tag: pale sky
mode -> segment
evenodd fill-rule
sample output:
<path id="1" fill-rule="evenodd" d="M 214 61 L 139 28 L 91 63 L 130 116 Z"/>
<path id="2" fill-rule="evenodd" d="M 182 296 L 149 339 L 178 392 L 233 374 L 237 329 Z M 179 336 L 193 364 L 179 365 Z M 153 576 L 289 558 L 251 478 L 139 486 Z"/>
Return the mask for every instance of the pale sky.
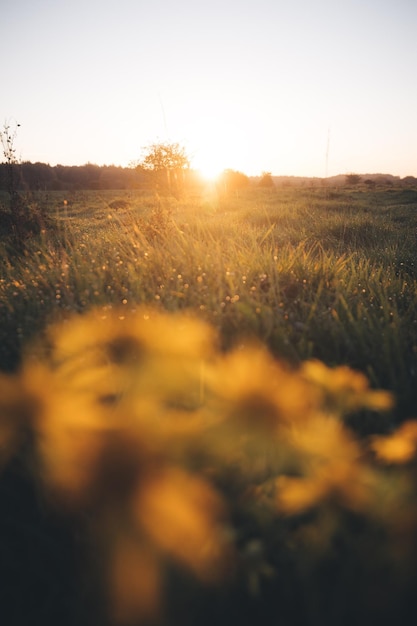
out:
<path id="1" fill-rule="evenodd" d="M 417 0 L 112 0 L 1 0 L 0 124 L 15 120 L 21 124 L 16 144 L 19 157 L 25 161 L 78 165 L 88 163 L 126 165 L 142 156 L 142 147 L 157 141 L 174 141 L 185 145 L 195 167 L 211 174 L 228 167 L 255 176 L 266 170 L 276 175 L 322 176 L 349 173 L 389 173 L 401 176 L 417 174 Z"/>

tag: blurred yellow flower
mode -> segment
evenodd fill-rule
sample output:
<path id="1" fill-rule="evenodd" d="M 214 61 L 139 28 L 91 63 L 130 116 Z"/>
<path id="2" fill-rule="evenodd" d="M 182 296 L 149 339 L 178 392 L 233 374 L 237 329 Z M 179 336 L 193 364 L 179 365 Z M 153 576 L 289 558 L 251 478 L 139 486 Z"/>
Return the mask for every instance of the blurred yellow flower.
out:
<path id="1" fill-rule="evenodd" d="M 347 509 L 357 512 L 366 512 L 373 503 L 377 478 L 373 472 L 363 465 L 351 465 L 344 463 L 330 462 L 329 464 L 318 469 L 310 475 L 302 478 L 282 476 L 277 479 L 277 506 L 279 511 L 289 515 L 298 514 L 318 505 L 328 502 L 332 502 Z"/>
<path id="2" fill-rule="evenodd" d="M 282 476 L 277 479 L 277 503 L 279 510 L 289 514 L 298 513 L 326 501 L 331 500 L 351 510 L 364 511 L 372 500 L 376 481 L 375 475 L 362 461 L 362 451 L 360 446 L 341 422 L 329 416 L 318 414 L 301 427 L 296 426 L 291 432 L 290 439 L 301 476 L 297 477 Z"/>
<path id="3" fill-rule="evenodd" d="M 304 378 L 315 385 L 321 392 L 321 404 L 323 409 L 327 408 L 332 411 L 342 414 L 361 409 L 368 409 L 378 411 L 390 410 L 393 406 L 393 397 L 389 392 L 370 389 L 368 380 L 365 375 L 346 366 L 330 368 L 318 360 L 305 361 L 301 368 L 301 373 Z"/>
<path id="4" fill-rule="evenodd" d="M 353 464 L 361 457 L 361 450 L 358 442 L 341 422 L 333 417 L 318 412 L 302 425 L 295 425 L 289 432 L 288 436 L 295 453 L 299 454 L 306 472 L 313 468 L 336 460 L 343 463 Z"/>
<path id="5" fill-rule="evenodd" d="M 375 452 L 378 459 L 387 463 L 398 464 L 406 463 L 414 458 L 417 452 L 417 420 L 411 420 L 406 422 L 393 433 L 388 436 L 374 436 L 371 440 L 370 447 Z"/>
<path id="6" fill-rule="evenodd" d="M 26 359 L 20 380 L 25 393 L 36 400 L 30 421 L 35 437 L 41 477 L 56 505 L 88 512 L 102 541 L 106 544 L 109 590 L 113 612 L 119 621 L 127 621 L 136 616 L 147 618 L 154 614 L 160 603 L 162 566 L 165 559 L 170 558 L 205 582 L 213 582 L 223 575 L 232 561 L 232 552 L 225 538 L 225 509 L 221 496 L 201 477 L 190 474 L 179 466 L 187 460 L 180 455 L 189 435 L 193 438 L 204 427 L 205 372 L 213 358 L 216 343 L 214 331 L 203 323 L 186 316 L 169 316 L 143 309 L 134 314 L 121 316 L 116 313 L 103 317 L 94 312 L 53 327 L 46 334 L 46 348 L 33 353 Z"/>
<path id="7" fill-rule="evenodd" d="M 296 372 L 292 371 L 282 363 L 274 359 L 264 347 L 254 345 L 236 349 L 219 360 L 217 367 L 212 370 L 211 388 L 220 402 L 217 410 L 222 412 L 227 419 L 234 418 L 238 427 L 243 429 L 252 428 L 275 434 L 282 423 L 305 420 L 316 403 L 316 394 Z"/>
<path id="8" fill-rule="evenodd" d="M 338 507 L 383 518 L 393 503 L 409 497 L 411 481 L 398 482 L 399 488 L 385 489 L 381 468 L 375 469 L 365 458 L 363 445 L 339 418 L 357 409 L 386 410 L 393 406 L 390 393 L 372 390 L 365 376 L 344 366 L 332 369 L 317 361 L 309 361 L 296 370 L 275 359 L 263 345 L 249 344 L 224 353 L 218 349 L 216 332 L 203 322 L 186 314 L 169 314 L 139 306 L 136 312 L 96 310 L 48 328 L 42 340 L 25 357 L 21 373 L 15 377 L 0 376 L 0 461 L 4 464 L 17 449 L 26 428 L 33 436 L 38 473 L 54 505 L 86 513 L 103 554 L 112 617 L 119 623 L 153 619 L 160 609 L 164 566 L 168 561 L 188 570 L 202 582 L 219 582 L 233 568 L 234 552 L 227 537 L 227 505 L 213 483 L 234 487 L 243 499 L 285 515 L 296 515 L 322 504 L 329 512 Z M 417 452 L 417 421 L 409 421 L 390 437 L 374 437 L 370 445 L 380 460 L 400 464 L 414 458 Z M 266 573 L 256 541 L 246 555 L 254 566 L 252 584 L 256 587 L 258 574 Z M 415 511 L 396 516 L 400 524 L 414 522 Z"/>
<path id="9" fill-rule="evenodd" d="M 156 310 L 144 307 L 134 312 L 116 310 L 110 313 L 104 313 L 100 310 L 93 310 L 87 314 L 72 318 L 65 323 L 52 326 L 48 331 L 48 358 L 53 366 L 61 366 L 75 357 L 80 357 L 81 363 L 91 349 L 96 360 L 102 362 L 104 358 L 113 363 L 137 364 L 146 353 L 192 358 L 200 358 L 211 355 L 216 345 L 216 335 L 214 330 L 208 325 L 194 317 L 181 314 L 164 314 Z"/>
<path id="10" fill-rule="evenodd" d="M 224 532 L 225 509 L 220 497 L 208 483 L 200 478 L 190 475 L 178 468 L 166 467 L 156 472 L 145 481 L 137 493 L 134 505 L 134 517 L 149 539 L 162 550 L 168 553 L 175 559 L 190 569 L 201 579 L 208 582 L 217 580 L 222 577 L 231 564 L 231 551 Z"/>

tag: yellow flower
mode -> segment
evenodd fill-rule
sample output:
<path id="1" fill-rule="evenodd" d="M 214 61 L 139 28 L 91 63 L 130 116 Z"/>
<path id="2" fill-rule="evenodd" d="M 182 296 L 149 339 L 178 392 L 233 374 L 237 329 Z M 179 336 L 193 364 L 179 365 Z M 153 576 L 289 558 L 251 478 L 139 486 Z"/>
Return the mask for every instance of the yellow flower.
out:
<path id="1" fill-rule="evenodd" d="M 341 414 L 350 412 L 360 409 L 368 409 L 378 411 L 390 410 L 393 406 L 393 397 L 389 392 L 370 389 L 368 380 L 365 375 L 346 366 L 330 368 L 320 361 L 312 360 L 304 363 L 301 369 L 302 376 L 321 391 L 321 401 L 323 407 Z"/>
<path id="2" fill-rule="evenodd" d="M 128 516 L 121 521 L 120 514 L 114 507 L 103 519 L 96 521 L 101 524 L 97 529 L 107 560 L 107 577 L 111 614 L 117 623 L 130 623 L 139 619 L 155 621 L 163 611 L 163 568 L 167 558 L 188 569 L 204 583 L 218 583 L 230 572 L 235 559 L 224 531 L 224 505 L 215 490 L 202 479 L 191 475 L 174 466 L 160 465 L 153 468 L 138 484 L 128 499 Z"/>
<path id="3" fill-rule="evenodd" d="M 203 581 L 212 582 L 221 577 L 232 559 L 229 545 L 225 538 L 223 501 L 214 488 L 201 477 L 189 473 L 180 467 L 183 442 L 190 435 L 192 439 L 204 427 L 205 363 L 209 368 L 215 345 L 214 332 L 203 323 L 184 316 L 169 316 L 144 309 L 121 319 L 117 313 L 101 318 L 97 311 L 51 328 L 46 335 L 46 348 L 27 357 L 22 371 L 21 384 L 25 395 L 35 400 L 30 422 L 35 438 L 42 479 L 55 504 L 65 508 L 87 511 L 105 560 L 113 615 L 118 621 L 128 621 L 137 617 L 147 619 L 154 615 L 161 600 L 162 569 L 167 558 L 188 569 Z"/>
<path id="4" fill-rule="evenodd" d="M 377 480 L 376 474 L 362 464 L 350 465 L 346 463 L 331 462 L 326 466 L 319 467 L 309 476 L 301 478 L 282 476 L 277 479 L 277 505 L 279 510 L 289 515 L 297 514 L 326 502 L 333 502 L 347 509 L 357 512 L 366 512 L 373 502 Z"/>
<path id="5" fill-rule="evenodd" d="M 284 364 L 277 361 L 261 346 L 249 346 L 240 349 L 236 349 L 221 359 L 213 371 L 210 386 L 219 402 L 217 409 L 229 419 L 235 419 L 237 427 L 244 429 L 250 428 L 276 434 L 281 424 L 305 420 L 316 403 L 315 393 L 296 372 L 289 370 Z"/>
<path id="6" fill-rule="evenodd" d="M 211 327 L 196 319 L 186 316 L 163 314 L 145 308 L 123 316 L 115 312 L 104 315 L 96 310 L 83 317 L 79 316 L 65 323 L 52 327 L 47 334 L 47 345 L 42 362 L 72 393 L 94 395 L 98 401 L 116 404 L 123 400 L 131 406 L 145 398 L 150 399 L 160 413 L 168 410 L 188 412 L 195 410 L 203 403 L 205 392 L 205 371 L 215 352 L 216 336 Z"/>
<path id="7" fill-rule="evenodd" d="M 19 378 L 0 377 L 0 444 L 5 459 L 17 448 L 19 435 L 28 425 L 33 431 L 41 476 L 55 504 L 86 512 L 102 549 L 114 618 L 117 622 L 152 619 L 160 606 L 164 561 L 173 561 L 206 583 L 222 579 L 233 561 L 233 552 L 225 536 L 225 503 L 206 476 L 232 476 L 231 467 L 243 484 L 249 482 L 245 495 L 256 494 L 262 481 L 268 483 L 263 495 L 285 515 L 297 514 L 319 505 L 344 507 L 355 512 L 370 512 L 383 489 L 375 471 L 365 464 L 360 444 L 337 417 L 361 407 L 384 411 L 393 405 L 389 393 L 371 390 L 365 376 L 346 367 L 331 368 L 312 360 L 295 371 L 278 361 L 261 345 L 248 345 L 225 354 L 218 352 L 216 333 L 204 323 L 187 315 L 171 315 L 141 307 L 135 312 L 91 312 L 48 329 L 43 344 L 27 355 Z M 389 438 L 374 438 L 372 446 L 379 457 L 394 463 L 409 460 L 417 452 L 417 422 L 410 422 Z M 382 517 L 395 497 L 378 508 Z M 298 475 L 275 478 L 282 471 Z M 200 475 L 189 470 L 201 466 Z"/>
<path id="8" fill-rule="evenodd" d="M 224 506 L 219 496 L 207 482 L 200 478 L 189 474 L 178 468 L 166 467 L 152 474 L 138 489 L 134 504 L 134 516 L 147 537 L 161 550 L 169 554 L 192 571 L 204 581 L 215 581 L 224 575 L 231 562 L 231 553 L 223 529 L 225 514 Z"/>
<path id="9" fill-rule="evenodd" d="M 277 480 L 277 504 L 279 509 L 288 514 L 298 513 L 327 501 L 332 501 L 351 510 L 362 511 L 366 509 L 373 497 L 376 478 L 374 474 L 361 460 L 362 453 L 359 444 L 339 421 L 331 417 L 318 414 L 302 426 L 297 426 L 291 431 L 290 438 L 302 477 L 281 476 Z"/>
<path id="10" fill-rule="evenodd" d="M 76 357 L 82 362 L 91 349 L 94 358 L 100 361 L 104 359 L 115 363 L 136 364 L 148 353 L 174 357 L 201 358 L 211 355 L 216 344 L 216 335 L 211 327 L 194 317 L 176 314 L 169 315 L 145 307 L 133 312 L 123 310 L 104 313 L 99 310 L 94 310 L 83 316 L 74 317 L 68 321 L 50 328 L 47 335 L 49 346 L 48 357 L 52 365 L 61 366 Z"/>
<path id="11" fill-rule="evenodd" d="M 406 422 L 401 426 L 392 434 L 388 436 L 374 436 L 371 441 L 371 449 L 375 452 L 378 459 L 387 463 L 398 464 L 406 463 L 414 458 L 417 452 L 417 420 L 411 420 Z"/>

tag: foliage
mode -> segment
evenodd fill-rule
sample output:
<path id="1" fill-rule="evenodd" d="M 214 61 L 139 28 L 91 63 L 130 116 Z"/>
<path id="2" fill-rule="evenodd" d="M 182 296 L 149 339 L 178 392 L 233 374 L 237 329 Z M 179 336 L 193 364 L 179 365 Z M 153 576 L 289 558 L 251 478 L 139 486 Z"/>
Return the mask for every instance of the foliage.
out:
<path id="1" fill-rule="evenodd" d="M 178 170 L 183 169 L 189 166 L 189 161 L 184 148 L 177 143 L 166 143 L 154 143 L 144 149 L 145 155 L 141 163 L 142 167 L 153 171 L 168 170 Z"/>
<path id="2" fill-rule="evenodd" d="M 0 213 L 0 240 L 10 255 L 22 254 L 27 249 L 28 243 L 34 239 L 38 240 L 40 236 L 48 230 L 50 236 L 52 237 L 56 226 L 52 217 L 48 215 L 43 206 L 28 194 L 17 194 L 12 200 L 8 207 L 3 207 Z"/>
<path id="3" fill-rule="evenodd" d="M 18 182 L 24 181 L 24 188 L 33 193 L 44 191 L 65 191 L 132 189 L 146 186 L 146 177 L 131 167 L 127 168 L 111 165 L 98 166 L 91 163 L 79 166 L 69 166 L 59 165 L 53 166 L 43 163 L 23 161 L 15 164 L 16 178 Z M 0 190 L 8 190 L 7 163 L 0 163 Z"/>
<path id="4" fill-rule="evenodd" d="M 154 143 L 144 148 L 144 157 L 140 162 L 138 167 L 150 173 L 153 181 L 157 190 L 168 190 L 175 196 L 182 192 L 184 185 L 184 171 L 188 168 L 190 163 L 184 147 L 177 143 L 162 142 L 160 143 Z"/>
<path id="5" fill-rule="evenodd" d="M 0 239 L 11 253 L 21 253 L 25 248 L 28 240 L 38 235 L 47 228 L 53 231 L 53 221 L 46 213 L 41 205 L 33 200 L 29 194 L 22 194 L 19 190 L 19 182 L 22 183 L 16 152 L 15 142 L 20 124 L 16 125 L 12 131 L 10 124 L 5 123 L 3 132 L 0 132 L 0 138 L 4 153 L 7 177 L 8 203 L 0 206 Z"/>
<path id="6" fill-rule="evenodd" d="M 376 185 L 376 184 L 375 180 L 371 179 L 366 179 L 364 182 L 364 183 L 368 189 L 372 190 L 375 189 Z"/>
<path id="7" fill-rule="evenodd" d="M 274 184 L 271 172 L 262 172 L 261 178 L 260 178 L 259 182 L 259 186 L 268 188 L 269 187 L 274 187 Z"/>
<path id="8" fill-rule="evenodd" d="M 357 174 L 352 174 L 354 173 L 350 174 L 347 174 L 345 178 L 346 178 L 346 184 L 354 186 L 356 186 L 361 182 L 362 178 Z"/>
<path id="9" fill-rule="evenodd" d="M 219 177 L 217 183 L 219 190 L 224 193 L 228 194 L 233 193 L 238 194 L 239 190 L 242 190 L 248 187 L 250 182 L 248 176 L 247 176 L 241 172 L 230 169 L 226 169 Z"/>
<path id="10" fill-rule="evenodd" d="M 13 129 L 10 124 L 11 123 L 5 122 L 3 127 L 3 131 L 0 131 L 0 140 L 2 145 L 3 153 L 5 160 L 7 176 L 7 189 L 12 199 L 17 193 L 16 166 L 18 162 L 16 155 L 15 141 L 17 136 L 17 130 L 20 126 L 20 124 L 16 123 Z"/>

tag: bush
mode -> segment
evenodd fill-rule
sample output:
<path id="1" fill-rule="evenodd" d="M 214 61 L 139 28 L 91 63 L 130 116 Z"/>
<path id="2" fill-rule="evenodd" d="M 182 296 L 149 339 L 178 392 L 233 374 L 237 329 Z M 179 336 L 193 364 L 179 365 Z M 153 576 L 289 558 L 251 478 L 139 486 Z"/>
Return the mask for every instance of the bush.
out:
<path id="1" fill-rule="evenodd" d="M 29 197 L 15 193 L 10 200 L 9 207 L 3 205 L 0 208 L 0 239 L 5 245 L 8 251 L 12 253 L 21 253 L 25 248 L 28 241 L 40 235 L 42 231 L 51 230 L 54 228 L 54 221 L 40 205 Z"/>

